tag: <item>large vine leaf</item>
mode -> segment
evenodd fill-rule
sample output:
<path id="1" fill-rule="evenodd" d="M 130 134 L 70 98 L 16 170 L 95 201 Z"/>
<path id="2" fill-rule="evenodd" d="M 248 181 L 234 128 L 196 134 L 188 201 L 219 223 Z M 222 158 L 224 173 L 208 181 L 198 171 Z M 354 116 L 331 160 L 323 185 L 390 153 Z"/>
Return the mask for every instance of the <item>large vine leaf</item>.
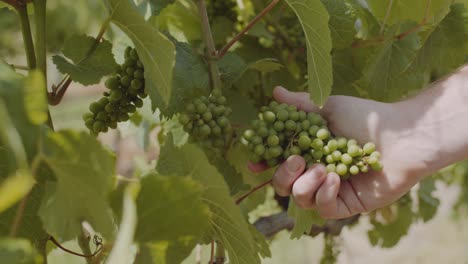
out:
<path id="1" fill-rule="evenodd" d="M 167 117 L 171 117 L 175 114 L 184 110 L 186 104 L 193 100 L 194 96 L 206 95 L 209 94 L 210 88 L 210 81 L 207 66 L 202 57 L 194 52 L 188 43 L 176 42 L 176 51 L 177 49 L 172 85 L 172 93 L 170 103 L 167 108 L 161 108 L 161 114 Z"/>
<path id="2" fill-rule="evenodd" d="M 350 45 L 353 41 L 356 34 L 355 23 L 356 18 L 350 10 L 346 1 L 340 0 L 322 0 L 322 2 L 326 7 L 330 17 L 329 24 L 332 41 L 334 49 L 341 49 L 346 47 Z"/>
<path id="3" fill-rule="evenodd" d="M 199 237 L 205 232 L 209 225 L 210 213 L 208 206 L 202 201 L 203 187 L 197 182 L 187 177 L 183 178 L 177 177 L 168 177 L 159 175 L 153 172 L 145 176 L 141 182 L 142 188 L 137 199 L 138 217 L 138 222 L 135 236 L 137 241 L 144 242 L 172 241 L 182 237 Z"/>
<path id="4" fill-rule="evenodd" d="M 152 9 L 153 16 L 154 15 L 159 15 L 161 11 L 169 5 L 175 2 L 175 0 L 150 0 L 149 2 Z"/>
<path id="5" fill-rule="evenodd" d="M 463 23 L 466 19 L 465 17 L 466 9 L 463 4 L 456 4 L 451 6 L 450 11 L 441 22 L 431 29 L 432 30 L 425 40 L 423 45 L 419 52 L 413 67 L 425 69 L 426 71 L 437 70 L 441 73 L 445 73 L 464 63 L 463 49 L 468 39 L 468 23 Z"/>
<path id="6" fill-rule="evenodd" d="M 99 42 L 93 37 L 82 35 L 72 35 L 65 43 L 62 51 L 65 57 L 57 55 L 53 56 L 52 60 L 62 74 L 69 74 L 72 79 L 84 85 L 89 85 L 98 83 L 103 76 L 108 75 L 114 72 L 117 66 L 112 51 L 112 44 L 106 40 Z M 66 58 L 70 59 L 73 62 L 69 62 Z M 94 50 L 90 52 L 93 48 Z"/>
<path id="7" fill-rule="evenodd" d="M 326 101 L 331 92 L 333 80 L 332 71 L 332 61 L 331 56 L 332 42 L 328 25 L 329 17 L 327 10 L 323 5 L 320 0 L 285 0 L 297 15 L 305 34 L 307 48 L 308 88 L 312 99 L 317 105 L 322 106 Z"/>
<path id="8" fill-rule="evenodd" d="M 175 62 L 175 47 L 169 40 L 139 14 L 132 2 L 128 0 L 103 0 L 109 12 L 113 22 L 131 39 L 145 68 L 145 86 L 152 101 L 153 111 L 157 107 L 156 102 L 160 96 L 163 103 L 168 104 L 170 100 L 172 91 L 172 82 L 173 70 Z"/>
<path id="9" fill-rule="evenodd" d="M 0 263 L 19 264 L 38 264 L 42 263 L 42 257 L 38 255 L 36 251 L 32 246 L 30 242 L 24 239 L 2 238 L 4 239 L 0 239 Z"/>
<path id="10" fill-rule="evenodd" d="M 355 86 L 355 82 L 361 78 L 361 72 L 353 57 L 353 52 L 352 48 L 347 48 L 342 50 L 335 50 L 333 53 L 333 87 L 332 94 L 358 96 L 359 94 Z"/>
<path id="11" fill-rule="evenodd" d="M 55 176 L 56 181 L 46 181 L 46 196 L 42 202 L 39 214 L 48 232 L 58 238 L 69 240 L 81 233 L 81 224 L 83 220 L 89 222 L 95 230 L 108 237 L 112 234 L 114 230 L 108 198 L 113 187 L 113 179 L 115 167 L 114 157 L 92 136 L 84 132 L 79 133 L 65 130 L 60 132 L 50 132 L 43 136 L 41 144 L 41 157 L 49 165 Z"/>
<path id="12" fill-rule="evenodd" d="M 161 175 L 183 176 L 187 176 L 200 183 L 204 188 L 202 199 L 210 208 L 212 215 L 211 219 L 208 219 L 210 223 L 209 231 L 205 234 L 206 238 L 220 241 L 225 247 L 228 252 L 230 263 L 237 264 L 251 264 L 260 263 L 259 252 L 259 248 L 255 246 L 255 242 L 254 238 L 250 232 L 248 224 L 246 220 L 230 195 L 229 188 L 217 170 L 209 162 L 206 156 L 200 148 L 192 144 L 188 144 L 179 149 L 172 146 L 172 140 L 166 140 L 166 143 L 161 152 L 161 157 L 156 168 Z"/>
<path id="13" fill-rule="evenodd" d="M 421 23 L 427 14 L 426 20 L 429 20 L 440 12 L 449 7 L 449 6 L 452 1 L 442 0 L 413 0 L 409 1 L 405 0 L 366 0 L 373 14 L 381 21 L 385 21 L 387 25 L 392 25 L 402 21 L 409 20 Z"/>
<path id="14" fill-rule="evenodd" d="M 407 88 L 413 80 L 418 78 L 418 74 L 422 74 L 423 72 L 416 72 L 408 75 L 404 73 L 415 58 L 420 47 L 419 37 L 416 33 L 412 33 L 400 40 L 394 38 L 398 32 L 398 26 L 394 26 L 389 32 L 383 45 L 374 51 L 363 70 L 363 76 L 361 80 L 363 85 L 363 89 L 367 91 L 370 98 L 382 101 L 394 101 L 399 99 L 407 93 Z"/>

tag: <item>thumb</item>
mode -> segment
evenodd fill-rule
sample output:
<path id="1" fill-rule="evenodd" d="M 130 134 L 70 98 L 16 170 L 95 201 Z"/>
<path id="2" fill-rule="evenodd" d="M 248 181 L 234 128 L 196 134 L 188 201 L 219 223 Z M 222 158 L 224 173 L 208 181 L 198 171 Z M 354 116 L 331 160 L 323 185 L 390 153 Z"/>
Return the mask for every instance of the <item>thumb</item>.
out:
<path id="1" fill-rule="evenodd" d="M 282 103 L 285 103 L 291 105 L 295 105 L 297 108 L 306 112 L 319 112 L 320 110 L 312 101 L 310 98 L 310 94 L 305 92 L 291 92 L 281 86 L 277 86 L 273 91 L 273 95 L 276 100 Z"/>

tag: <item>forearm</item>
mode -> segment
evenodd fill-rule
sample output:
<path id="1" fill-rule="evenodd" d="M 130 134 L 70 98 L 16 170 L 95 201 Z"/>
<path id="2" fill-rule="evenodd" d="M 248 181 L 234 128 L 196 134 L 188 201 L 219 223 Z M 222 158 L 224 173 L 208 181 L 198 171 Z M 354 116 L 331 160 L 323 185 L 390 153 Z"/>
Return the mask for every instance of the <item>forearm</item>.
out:
<path id="1" fill-rule="evenodd" d="M 395 104 L 402 117 L 407 123 L 406 136 L 419 151 L 423 151 L 425 159 L 419 162 L 423 163 L 417 172 L 419 174 L 430 174 L 452 163 L 468 158 L 468 65 L 466 65 L 447 78 L 437 82 L 417 96 L 402 102 Z"/>

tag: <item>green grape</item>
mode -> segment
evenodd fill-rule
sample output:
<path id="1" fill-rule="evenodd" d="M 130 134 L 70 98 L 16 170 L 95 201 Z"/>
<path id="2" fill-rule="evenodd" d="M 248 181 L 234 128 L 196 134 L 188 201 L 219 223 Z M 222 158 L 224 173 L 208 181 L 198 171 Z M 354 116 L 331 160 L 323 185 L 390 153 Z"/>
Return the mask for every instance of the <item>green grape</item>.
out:
<path id="1" fill-rule="evenodd" d="M 313 161 L 313 159 L 312 155 L 308 154 L 304 154 L 303 156 L 304 160 L 308 163 L 312 161 Z"/>
<path id="2" fill-rule="evenodd" d="M 340 176 L 344 176 L 348 173 L 348 169 L 347 165 L 343 164 L 344 163 L 339 163 L 336 167 L 336 173 Z"/>
<path id="3" fill-rule="evenodd" d="M 224 140 L 220 138 L 217 138 L 213 139 L 213 146 L 217 148 L 221 148 L 224 147 Z"/>
<path id="4" fill-rule="evenodd" d="M 251 143 L 256 145 L 258 144 L 262 144 L 262 142 L 263 142 L 261 137 L 257 135 L 256 135 L 252 138 Z"/>
<path id="5" fill-rule="evenodd" d="M 132 77 L 134 73 L 135 69 L 132 67 L 127 67 L 125 73 L 126 71 L 126 74 L 130 77 Z"/>
<path id="6" fill-rule="evenodd" d="M 304 131 L 308 131 L 311 125 L 309 120 L 303 120 L 301 123 L 301 129 Z"/>
<path id="7" fill-rule="evenodd" d="M 211 112 L 206 112 L 202 115 L 203 119 L 203 120 L 207 121 L 207 122 L 211 120 L 212 120 L 212 116 Z"/>
<path id="8" fill-rule="evenodd" d="M 257 155 L 253 155 L 250 157 L 250 161 L 253 163 L 260 163 L 262 160 L 263 159 L 259 156 Z"/>
<path id="9" fill-rule="evenodd" d="M 227 99 L 223 96 L 219 96 L 221 97 L 218 97 L 217 102 L 219 104 L 226 104 L 227 103 Z"/>
<path id="10" fill-rule="evenodd" d="M 315 150 L 310 150 L 312 151 L 312 155 L 316 160 L 320 160 L 324 155 L 324 154 L 321 150 L 317 150 L 313 149 Z"/>
<path id="11" fill-rule="evenodd" d="M 220 116 L 224 114 L 226 110 L 225 106 L 221 106 L 223 105 L 219 106 L 216 106 L 213 110 L 213 112 L 215 116 Z"/>
<path id="12" fill-rule="evenodd" d="M 272 135 L 268 137 L 267 140 L 267 144 L 270 146 L 277 146 L 279 144 L 279 140 L 278 136 L 274 135 Z"/>
<path id="13" fill-rule="evenodd" d="M 85 120 L 85 125 L 88 129 L 92 129 L 93 127 L 94 121 L 92 118 L 90 119 Z"/>
<path id="14" fill-rule="evenodd" d="M 200 129 L 200 135 L 203 137 L 205 137 L 211 134 L 211 128 L 207 125 L 205 124 L 201 126 Z"/>
<path id="15" fill-rule="evenodd" d="M 375 157 L 376 159 L 380 159 L 381 155 L 381 153 L 377 151 L 375 151 L 370 154 L 371 157 Z"/>
<path id="16" fill-rule="evenodd" d="M 276 116 L 273 112 L 269 111 L 265 111 L 267 112 L 264 112 L 262 116 L 265 121 L 269 123 L 271 123 L 275 122 L 276 118 Z"/>
<path id="17" fill-rule="evenodd" d="M 249 129 L 247 130 L 245 130 L 243 134 L 243 137 L 247 140 L 249 141 L 255 136 L 255 132 L 253 130 Z"/>
<path id="18" fill-rule="evenodd" d="M 137 79 L 134 79 L 131 81 L 130 88 L 134 90 L 138 90 L 142 88 L 143 86 L 143 82 L 141 80 Z"/>
<path id="19" fill-rule="evenodd" d="M 93 102 L 92 104 L 91 102 L 89 109 L 92 113 L 96 113 L 100 111 L 102 108 L 102 106 L 97 102 Z"/>
<path id="20" fill-rule="evenodd" d="M 288 110 L 291 111 L 297 111 L 297 107 L 294 105 L 286 105 Z"/>
<path id="21" fill-rule="evenodd" d="M 365 166 L 360 167 L 360 171 L 363 173 L 367 173 L 368 171 L 368 166 L 364 165 Z"/>
<path id="22" fill-rule="evenodd" d="M 211 128 L 212 130 L 212 134 L 216 136 L 220 136 L 222 133 L 222 131 L 220 127 L 219 126 L 215 126 Z"/>
<path id="23" fill-rule="evenodd" d="M 353 160 L 351 156 L 347 153 L 343 153 L 345 154 L 342 154 L 341 158 L 341 162 L 346 165 L 347 165 L 351 164 Z"/>
<path id="24" fill-rule="evenodd" d="M 371 168 L 375 171 L 379 171 L 383 169 L 383 164 L 381 162 L 377 161 L 376 163 L 370 164 Z"/>
<path id="25" fill-rule="evenodd" d="M 273 126 L 276 131 L 280 132 L 284 130 L 285 126 L 283 122 L 281 121 L 276 121 Z"/>
<path id="26" fill-rule="evenodd" d="M 288 111 L 284 110 L 280 110 L 280 112 L 279 110 L 276 116 L 279 121 L 286 121 L 288 119 L 289 115 Z"/>
<path id="27" fill-rule="evenodd" d="M 277 165 L 279 164 L 277 163 L 279 163 L 277 159 L 269 159 L 268 161 L 267 159 L 267 163 L 266 161 L 268 167 L 273 167 Z"/>
<path id="28" fill-rule="evenodd" d="M 317 138 L 313 140 L 311 144 L 311 147 L 317 150 L 322 150 L 324 145 L 323 141 L 320 139 Z"/>
<path id="29" fill-rule="evenodd" d="M 130 104 L 131 105 L 127 105 L 125 108 L 126 112 L 130 113 L 134 113 L 136 112 L 136 108 L 135 106 Z"/>
<path id="30" fill-rule="evenodd" d="M 339 137 L 337 140 L 338 148 L 339 149 L 343 150 L 347 148 L 347 139 L 343 137 Z"/>
<path id="31" fill-rule="evenodd" d="M 264 138 L 268 136 L 269 135 L 268 128 L 265 126 L 261 126 L 263 127 L 258 128 L 256 132 L 258 133 L 256 134 Z"/>
<path id="32" fill-rule="evenodd" d="M 334 151 L 333 151 L 331 155 L 332 155 L 333 159 L 333 160 L 338 161 L 340 161 L 342 156 L 342 153 L 340 151 L 336 150 Z"/>
<path id="33" fill-rule="evenodd" d="M 296 123 L 292 120 L 288 120 L 285 122 L 285 126 L 286 130 L 293 131 L 296 129 Z"/>
<path id="34" fill-rule="evenodd" d="M 225 128 L 229 125 L 229 121 L 225 116 L 221 116 L 223 117 L 218 118 L 217 122 L 220 127 Z M 267 132 L 268 134 L 268 131 Z"/>
<path id="35" fill-rule="evenodd" d="M 279 146 L 276 146 L 269 148 L 269 152 L 272 157 L 275 158 L 281 156 L 281 155 L 283 151 L 283 149 Z"/>
<path id="36" fill-rule="evenodd" d="M 262 156 L 265 152 L 265 147 L 262 145 L 256 145 L 254 149 L 255 154 L 259 156 Z"/>
<path id="37" fill-rule="evenodd" d="M 274 135 L 277 136 L 278 134 L 279 133 L 275 130 L 270 128 L 268 131 L 268 135 L 270 136 Z"/>
<path id="38" fill-rule="evenodd" d="M 199 104 L 195 104 L 196 112 L 200 114 L 202 114 L 206 112 L 207 111 L 207 107 L 206 104 L 202 103 L 197 103 Z"/>
<path id="39" fill-rule="evenodd" d="M 127 87 L 129 87 L 131 82 L 131 80 L 129 76 L 124 76 L 121 78 L 121 82 L 122 86 Z"/>
<path id="40" fill-rule="evenodd" d="M 301 149 L 297 146 L 292 146 L 290 149 L 291 154 L 294 155 L 300 155 L 301 153 Z"/>
<path id="41" fill-rule="evenodd" d="M 134 71 L 133 76 L 134 78 L 139 79 L 144 79 L 144 72 L 141 70 L 138 69 Z"/>
<path id="42" fill-rule="evenodd" d="M 370 154 L 374 152 L 375 150 L 375 144 L 370 142 L 367 143 L 363 146 L 363 150 L 365 154 Z"/>
<path id="43" fill-rule="evenodd" d="M 356 145 L 349 145 L 348 148 L 347 152 L 351 157 L 355 157 L 359 156 L 360 152 L 359 151 L 359 147 Z"/>
<path id="44" fill-rule="evenodd" d="M 379 162 L 377 158 L 375 157 L 370 156 L 367 160 L 367 162 L 370 166 L 371 165 L 375 164 Z"/>
<path id="45" fill-rule="evenodd" d="M 316 134 L 317 138 L 321 139 L 322 140 L 328 139 L 328 138 L 330 135 L 329 131 L 326 129 L 322 128 L 318 130 Z"/>
<path id="46" fill-rule="evenodd" d="M 92 119 L 94 115 L 91 113 L 84 113 L 82 117 L 84 121 L 87 121 L 88 119 Z"/>
<path id="47" fill-rule="evenodd" d="M 299 113 L 299 120 L 301 121 L 305 121 L 307 119 L 307 115 L 306 112 L 305 112 L 301 110 L 302 111 L 297 112 Z"/>
<path id="48" fill-rule="evenodd" d="M 302 132 L 299 132 L 298 136 L 299 138 L 305 136 L 310 138 L 308 133 L 304 131 L 300 131 Z"/>
<path id="49" fill-rule="evenodd" d="M 102 132 L 104 128 L 104 123 L 100 121 L 96 121 L 95 123 L 94 121 L 93 127 L 93 131 L 96 133 Z"/>
<path id="50" fill-rule="evenodd" d="M 320 128 L 319 127 L 315 125 L 311 125 L 308 131 L 310 135 L 315 137 L 317 133 Z"/>
<path id="51" fill-rule="evenodd" d="M 332 150 L 332 152 L 337 150 L 338 148 L 338 144 L 337 140 L 333 139 L 332 139 L 328 141 L 327 145 L 330 150 L 331 152 Z"/>
<path id="52" fill-rule="evenodd" d="M 332 153 L 332 152 L 328 146 L 329 145 L 325 145 L 323 148 L 323 151 L 325 155 L 328 155 Z"/>
<path id="53" fill-rule="evenodd" d="M 352 145 L 357 145 L 357 141 L 354 139 L 349 139 L 347 142 L 347 147 L 351 146 Z"/>
<path id="54" fill-rule="evenodd" d="M 121 98 L 122 100 L 123 95 L 122 91 L 118 90 L 113 90 L 110 95 L 109 98 L 110 101 L 112 102 L 116 102 L 120 100 Z"/>
<path id="55" fill-rule="evenodd" d="M 309 149 L 312 142 L 310 138 L 306 135 L 307 136 L 301 136 L 298 141 L 298 143 L 299 147 L 303 150 L 305 150 Z"/>
<path id="56" fill-rule="evenodd" d="M 327 155 L 325 159 L 325 161 L 329 164 L 336 162 L 335 161 L 332 155 Z"/>
<path id="57" fill-rule="evenodd" d="M 299 113 L 296 111 L 290 111 L 289 114 L 289 119 L 294 121 L 298 121 L 299 119 Z"/>
<path id="58" fill-rule="evenodd" d="M 129 115 L 125 113 L 123 113 L 119 115 L 118 119 L 120 122 L 124 122 L 129 120 Z"/>
<path id="59" fill-rule="evenodd" d="M 328 173 L 332 172 L 336 172 L 336 165 L 333 163 L 329 164 L 326 166 L 326 168 Z"/>
<path id="60" fill-rule="evenodd" d="M 359 173 L 360 170 L 359 170 L 358 166 L 354 165 L 350 167 L 349 170 L 349 171 L 351 175 L 355 175 Z"/>
<path id="61" fill-rule="evenodd" d="M 283 157 L 285 160 L 291 156 L 291 154 L 290 149 L 289 151 L 288 149 L 283 152 Z"/>
<path id="62" fill-rule="evenodd" d="M 134 105 L 136 106 L 134 107 L 141 108 L 143 105 L 143 100 L 139 98 L 135 98 L 133 101 Z"/>
<path id="63" fill-rule="evenodd" d="M 110 77 L 112 78 L 108 78 L 105 82 L 105 86 L 109 89 L 111 90 L 118 89 L 120 84 L 120 79 L 119 81 L 118 77 Z"/>

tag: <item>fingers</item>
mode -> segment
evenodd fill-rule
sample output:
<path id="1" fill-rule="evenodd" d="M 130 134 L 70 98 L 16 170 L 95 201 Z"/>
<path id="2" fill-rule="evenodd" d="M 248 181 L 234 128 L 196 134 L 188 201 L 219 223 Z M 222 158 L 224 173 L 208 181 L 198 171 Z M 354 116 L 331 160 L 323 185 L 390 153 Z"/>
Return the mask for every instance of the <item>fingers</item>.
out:
<path id="1" fill-rule="evenodd" d="M 274 89 L 273 94 L 274 98 L 278 101 L 284 103 L 292 105 L 295 105 L 299 109 L 308 112 L 318 112 L 319 108 L 318 107 L 314 105 L 310 98 L 310 94 L 305 92 L 291 92 L 282 87 L 279 86 Z"/>
<path id="2" fill-rule="evenodd" d="M 316 197 L 316 206 L 319 213 L 322 217 L 329 219 L 342 218 L 350 216 L 350 213 L 346 205 L 342 199 L 338 195 L 340 188 L 340 177 L 335 173 L 329 173 L 317 192 Z"/>
<path id="3" fill-rule="evenodd" d="M 316 164 L 310 168 L 302 175 L 295 182 L 292 187 L 292 194 L 297 205 L 302 208 L 315 208 L 315 194 L 326 178 L 326 171 L 325 167 L 321 164 Z"/>
<path id="4" fill-rule="evenodd" d="M 278 195 L 283 196 L 287 196 L 291 194 L 292 186 L 298 177 L 302 174 L 304 170 L 306 165 L 305 161 L 302 157 L 295 155 L 288 157 L 288 159 L 279 166 L 277 170 L 273 176 L 273 180 L 272 182 L 275 189 Z"/>

